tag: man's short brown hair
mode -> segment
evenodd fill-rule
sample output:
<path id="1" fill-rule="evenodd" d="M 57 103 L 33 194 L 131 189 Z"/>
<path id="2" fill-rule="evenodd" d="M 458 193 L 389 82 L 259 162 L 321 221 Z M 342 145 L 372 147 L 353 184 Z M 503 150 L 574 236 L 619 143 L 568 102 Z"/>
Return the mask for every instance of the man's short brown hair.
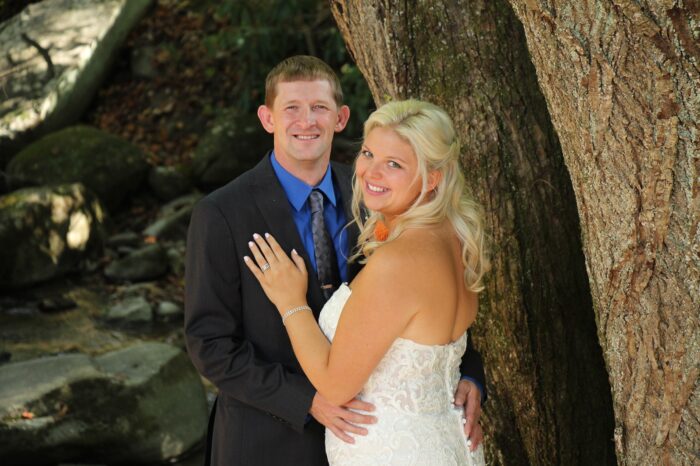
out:
<path id="1" fill-rule="evenodd" d="M 330 83 L 334 99 L 339 108 L 343 103 L 343 94 L 339 79 L 333 70 L 324 61 L 312 56 L 302 55 L 298 55 L 287 58 L 274 67 L 267 76 L 265 84 L 265 105 L 272 108 L 277 91 L 277 84 L 281 82 L 327 80 Z"/>

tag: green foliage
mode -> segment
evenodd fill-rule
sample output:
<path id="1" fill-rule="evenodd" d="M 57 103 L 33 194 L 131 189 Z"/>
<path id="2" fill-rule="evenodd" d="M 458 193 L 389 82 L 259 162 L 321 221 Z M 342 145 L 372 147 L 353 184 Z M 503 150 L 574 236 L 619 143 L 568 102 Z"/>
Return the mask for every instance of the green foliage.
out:
<path id="1" fill-rule="evenodd" d="M 325 61 L 340 75 L 346 102 L 352 110 L 350 122 L 345 132 L 346 137 L 358 137 L 361 133 L 362 123 L 366 118 L 373 103 L 370 92 L 363 77 L 349 56 L 339 31 L 336 27 L 329 9 L 328 2 L 324 0 L 221 0 L 216 8 L 214 20 L 220 26 L 206 38 L 205 43 L 208 53 L 214 56 L 230 56 L 239 67 L 239 80 L 236 88 L 231 90 L 237 97 L 237 105 L 245 112 L 252 112 L 263 101 L 265 77 L 271 68 L 286 57 L 297 54 L 315 55 Z"/>

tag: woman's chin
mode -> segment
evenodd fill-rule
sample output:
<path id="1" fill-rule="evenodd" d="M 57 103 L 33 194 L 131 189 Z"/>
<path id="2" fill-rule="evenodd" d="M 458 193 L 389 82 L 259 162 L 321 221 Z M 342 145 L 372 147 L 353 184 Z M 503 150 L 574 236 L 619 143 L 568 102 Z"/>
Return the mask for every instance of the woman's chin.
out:
<path id="1" fill-rule="evenodd" d="M 371 199 L 367 199 L 367 197 L 365 197 L 364 202 L 365 207 L 369 210 L 373 212 L 383 213 L 382 212 L 382 204 L 377 202 L 373 202 L 373 200 Z"/>

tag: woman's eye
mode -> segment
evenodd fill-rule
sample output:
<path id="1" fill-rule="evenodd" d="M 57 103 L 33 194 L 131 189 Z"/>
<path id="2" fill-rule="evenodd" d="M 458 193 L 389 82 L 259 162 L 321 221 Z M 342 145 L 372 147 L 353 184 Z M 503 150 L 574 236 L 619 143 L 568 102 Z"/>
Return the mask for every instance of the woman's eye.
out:
<path id="1" fill-rule="evenodd" d="M 359 154 L 365 157 L 371 158 L 373 155 L 370 151 L 366 150 L 362 150 Z"/>
<path id="2" fill-rule="evenodd" d="M 388 164 L 391 168 L 402 168 L 401 165 L 394 161 L 389 161 Z"/>

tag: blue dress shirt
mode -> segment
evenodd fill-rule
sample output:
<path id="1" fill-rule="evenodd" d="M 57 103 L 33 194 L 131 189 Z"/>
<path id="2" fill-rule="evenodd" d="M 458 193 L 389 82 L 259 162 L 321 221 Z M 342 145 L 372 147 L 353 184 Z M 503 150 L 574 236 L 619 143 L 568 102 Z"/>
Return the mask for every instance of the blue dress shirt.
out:
<path id="1" fill-rule="evenodd" d="M 314 269 L 317 270 L 311 223 L 311 211 L 308 198 L 313 189 L 319 189 L 324 195 L 324 219 L 335 249 L 341 282 L 348 282 L 347 262 L 348 250 L 348 237 L 345 227 L 347 222 L 342 202 L 339 195 L 340 190 L 334 186 L 330 165 L 320 183 L 315 186 L 311 186 L 294 176 L 281 166 L 276 160 L 273 152 L 271 156 L 272 167 L 281 185 L 292 208 L 292 215 L 301 239 Z"/>

